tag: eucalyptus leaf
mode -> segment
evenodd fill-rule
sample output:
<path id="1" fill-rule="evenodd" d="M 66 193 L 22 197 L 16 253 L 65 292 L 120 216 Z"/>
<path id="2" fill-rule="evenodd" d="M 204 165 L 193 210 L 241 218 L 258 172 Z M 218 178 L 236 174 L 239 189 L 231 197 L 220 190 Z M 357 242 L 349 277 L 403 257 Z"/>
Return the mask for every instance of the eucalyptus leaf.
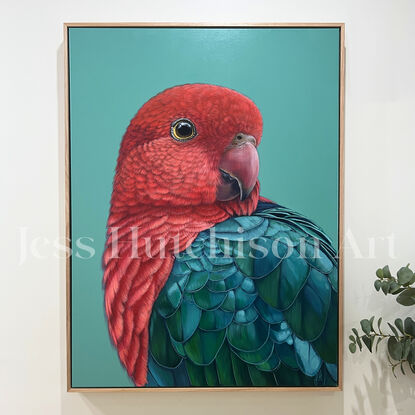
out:
<path id="1" fill-rule="evenodd" d="M 406 333 L 415 338 L 415 322 L 411 317 L 407 317 L 404 322 L 404 326 L 405 332 Z"/>
<path id="2" fill-rule="evenodd" d="M 374 339 L 375 336 L 373 334 L 372 336 L 364 335 L 363 337 L 362 335 L 362 340 L 370 352 L 372 352 L 372 350 Z"/>
<path id="3" fill-rule="evenodd" d="M 389 291 L 390 283 L 389 281 L 382 281 L 381 284 L 381 288 L 384 294 L 387 295 Z"/>
<path id="4" fill-rule="evenodd" d="M 410 306 L 415 304 L 415 288 L 409 287 L 411 288 L 407 288 L 399 294 L 396 300 L 399 304 L 406 306 Z"/>
<path id="5" fill-rule="evenodd" d="M 380 268 L 376 270 L 376 276 L 380 279 L 384 278 L 383 277 L 383 270 Z"/>
<path id="6" fill-rule="evenodd" d="M 404 329 L 404 327 L 402 319 L 398 318 L 396 319 L 395 320 L 395 325 L 399 330 L 402 334 L 405 334 Z"/>
<path id="7" fill-rule="evenodd" d="M 382 333 L 381 330 L 382 317 L 381 316 L 378 320 L 377 324 L 379 332 Z"/>
<path id="8" fill-rule="evenodd" d="M 397 283 L 395 281 L 391 281 L 389 287 L 389 291 L 391 294 L 395 294 L 396 293 L 400 290 L 401 290 L 401 286 Z"/>
<path id="9" fill-rule="evenodd" d="M 381 287 L 381 282 L 382 284 L 381 280 L 377 279 L 379 280 L 375 280 L 374 285 L 374 286 L 377 292 L 378 291 L 379 291 Z"/>
<path id="10" fill-rule="evenodd" d="M 354 343 L 350 343 L 349 345 L 349 349 L 351 353 L 355 353 L 356 351 L 356 344 Z"/>
<path id="11" fill-rule="evenodd" d="M 413 273 L 411 269 L 408 268 L 410 267 L 403 267 L 397 272 L 398 282 L 402 285 L 404 285 L 409 283 L 412 279 L 414 274 Z"/>
<path id="12" fill-rule="evenodd" d="M 366 335 L 369 335 L 371 331 L 371 324 L 369 320 L 368 319 L 364 319 L 360 321 L 361 327 L 363 331 Z"/>
<path id="13" fill-rule="evenodd" d="M 354 327 L 352 330 L 356 337 L 356 342 L 361 352 L 362 348 L 362 343 L 359 336 L 358 332 Z"/>
<path id="14" fill-rule="evenodd" d="M 388 322 L 388 324 L 390 328 L 394 334 L 394 336 L 397 338 L 395 339 L 399 339 L 399 335 L 395 327 Z"/>
<path id="15" fill-rule="evenodd" d="M 404 343 L 403 350 L 403 354 L 402 358 L 403 360 L 407 360 L 408 356 L 410 352 L 411 346 L 411 339 L 407 338 Z"/>
<path id="16" fill-rule="evenodd" d="M 384 278 L 391 278 L 391 274 L 389 268 L 389 267 L 387 264 L 384 268 L 383 266 L 382 273 Z"/>
<path id="17" fill-rule="evenodd" d="M 397 361 L 399 361 L 402 359 L 403 349 L 402 343 L 395 338 L 391 336 L 388 340 L 388 351 L 391 358 Z"/>

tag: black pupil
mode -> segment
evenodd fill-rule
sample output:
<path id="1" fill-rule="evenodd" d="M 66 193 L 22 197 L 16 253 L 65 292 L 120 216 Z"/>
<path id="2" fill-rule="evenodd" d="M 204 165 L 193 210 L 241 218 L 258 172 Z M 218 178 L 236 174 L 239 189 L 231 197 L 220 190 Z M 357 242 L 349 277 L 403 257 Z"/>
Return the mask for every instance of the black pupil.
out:
<path id="1" fill-rule="evenodd" d="M 191 124 L 185 121 L 183 121 L 179 123 L 176 129 L 177 132 L 179 136 L 183 137 L 187 137 L 191 136 L 193 131 L 192 126 Z"/>

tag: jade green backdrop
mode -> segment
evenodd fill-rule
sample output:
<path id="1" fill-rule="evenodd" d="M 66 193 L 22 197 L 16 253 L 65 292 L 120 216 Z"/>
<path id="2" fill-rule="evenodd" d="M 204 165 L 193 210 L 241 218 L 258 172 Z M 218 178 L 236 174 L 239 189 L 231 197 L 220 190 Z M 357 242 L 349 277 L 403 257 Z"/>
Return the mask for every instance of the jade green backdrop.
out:
<path id="1" fill-rule="evenodd" d="M 69 42 L 71 197 L 71 226 L 73 246 L 71 287 L 72 299 L 72 387 L 127 387 L 133 385 L 120 363 L 115 349 L 110 342 L 104 313 L 101 263 L 114 171 L 120 142 L 127 126 L 141 105 L 160 91 L 175 85 L 198 82 L 216 84 L 232 88 L 253 99 L 262 113 L 264 124 L 263 139 L 259 147 L 261 195 L 300 212 L 320 225 L 338 245 L 339 94 L 339 28 L 69 28 Z"/>

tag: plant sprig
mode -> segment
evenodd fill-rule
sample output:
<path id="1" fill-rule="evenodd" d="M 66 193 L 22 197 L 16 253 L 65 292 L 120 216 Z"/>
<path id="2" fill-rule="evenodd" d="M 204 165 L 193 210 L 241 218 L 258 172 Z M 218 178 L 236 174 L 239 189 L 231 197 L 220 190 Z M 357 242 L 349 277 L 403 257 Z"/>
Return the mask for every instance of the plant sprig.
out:
<path id="1" fill-rule="evenodd" d="M 410 286 L 415 283 L 415 273 L 413 273 L 408 264 L 406 267 L 402 267 L 397 273 L 397 277 L 393 277 L 391 274 L 388 266 L 380 268 L 375 272 L 378 279 L 374 282 L 374 286 L 377 292 L 378 291 L 382 290 L 385 295 L 389 294 L 398 295 L 396 299 L 397 302 L 402 305 L 407 306 L 415 305 L 415 287 Z"/>
<path id="2" fill-rule="evenodd" d="M 395 368 L 399 366 L 403 374 L 405 374 L 405 365 L 409 366 L 410 370 L 415 374 L 415 322 L 409 315 L 404 321 L 399 318 L 395 319 L 394 324 L 387 323 L 391 332 L 385 334 L 382 330 L 382 316 L 377 321 L 377 331 L 374 326 L 375 315 L 369 319 L 364 319 L 359 322 L 363 335 L 355 328 L 351 329 L 353 333 L 349 337 L 350 342 L 349 347 L 350 353 L 355 353 L 358 347 L 361 352 L 364 345 L 372 353 L 378 351 L 379 344 L 385 339 L 387 339 L 387 349 L 388 357 L 394 376 L 396 377 Z M 407 267 L 402 267 L 397 273 L 397 277 L 392 277 L 388 265 L 376 271 L 377 279 L 374 284 L 376 291 L 382 290 L 385 295 L 391 294 L 397 296 L 395 301 L 404 306 L 411 306 L 415 305 L 415 287 L 410 286 L 415 283 L 415 275 L 410 268 L 408 263 Z"/>

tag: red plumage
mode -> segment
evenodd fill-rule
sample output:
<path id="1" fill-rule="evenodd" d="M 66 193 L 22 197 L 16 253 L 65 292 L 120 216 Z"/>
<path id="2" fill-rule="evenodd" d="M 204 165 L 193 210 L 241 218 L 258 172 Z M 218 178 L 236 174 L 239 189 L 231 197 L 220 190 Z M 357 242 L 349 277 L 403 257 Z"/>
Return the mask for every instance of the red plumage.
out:
<path id="1" fill-rule="evenodd" d="M 259 111 L 251 100 L 235 91 L 217 86 L 201 84 L 191 84 L 171 88 L 157 95 L 144 104 L 132 120 L 122 140 L 116 170 L 108 224 L 107 241 L 103 259 L 105 296 L 105 307 L 111 339 L 117 348 L 120 359 L 137 386 L 142 386 L 147 382 L 148 326 L 153 304 L 169 275 L 174 262 L 174 253 L 186 249 L 200 232 L 234 215 L 249 215 L 255 210 L 259 195 L 258 181 L 245 201 L 237 198 L 227 201 L 217 201 L 217 189 L 221 181 L 219 166 L 222 156 L 239 132 L 250 136 L 259 144 L 262 133 L 262 119 Z M 197 129 L 197 137 L 185 142 L 179 142 L 171 137 L 171 126 L 174 121 L 182 118 L 191 119 Z M 164 242 L 164 246 L 159 244 L 160 237 Z"/>

